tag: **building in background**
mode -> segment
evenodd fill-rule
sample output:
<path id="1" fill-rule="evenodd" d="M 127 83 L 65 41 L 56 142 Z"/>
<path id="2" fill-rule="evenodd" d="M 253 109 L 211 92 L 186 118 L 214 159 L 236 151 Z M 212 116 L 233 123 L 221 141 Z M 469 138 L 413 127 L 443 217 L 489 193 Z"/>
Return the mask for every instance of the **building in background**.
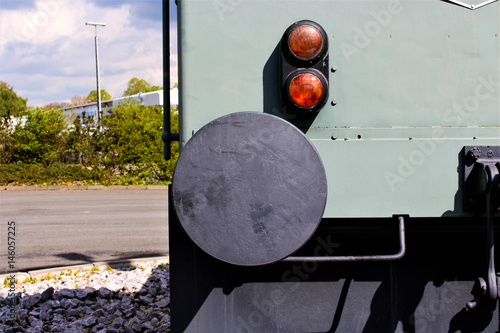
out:
<path id="1" fill-rule="evenodd" d="M 90 102 L 90 103 L 77 106 L 74 106 L 63 108 L 63 112 L 67 113 L 67 114 L 81 117 L 84 111 L 87 117 L 92 116 L 97 122 L 97 102 Z M 103 115 L 109 114 L 111 109 L 113 106 L 113 100 L 101 101 L 101 108 Z"/>
<path id="2" fill-rule="evenodd" d="M 170 105 L 174 106 L 174 107 L 178 105 L 179 104 L 178 99 L 178 88 L 171 88 L 170 91 Z"/>
<path id="3" fill-rule="evenodd" d="M 163 90 L 156 91 L 144 93 L 140 93 L 135 95 L 121 97 L 113 99 L 113 106 L 121 104 L 135 101 L 139 101 L 141 105 L 146 106 L 163 106 Z"/>
<path id="4" fill-rule="evenodd" d="M 101 102 L 101 108 L 104 115 L 110 114 L 113 107 L 126 102 L 137 101 L 144 106 L 163 106 L 163 90 L 155 91 L 117 98 Z M 77 115 L 82 116 L 83 112 L 85 112 L 87 116 L 93 116 L 97 121 L 97 102 L 92 102 L 87 104 L 64 108 L 63 111 L 68 113 L 71 115 Z M 178 105 L 178 89 L 173 87 L 170 91 L 170 105 L 174 106 L 174 107 Z"/>

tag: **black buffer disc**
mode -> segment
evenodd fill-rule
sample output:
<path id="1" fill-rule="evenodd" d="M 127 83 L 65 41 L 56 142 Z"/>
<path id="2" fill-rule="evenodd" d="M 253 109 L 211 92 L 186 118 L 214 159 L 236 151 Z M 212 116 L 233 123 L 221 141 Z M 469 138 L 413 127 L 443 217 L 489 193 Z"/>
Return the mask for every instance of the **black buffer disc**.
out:
<path id="1" fill-rule="evenodd" d="M 187 142 L 178 159 L 173 178 L 173 201 L 178 218 L 187 235 L 202 249 L 212 256 L 227 263 L 246 266 L 269 264 L 285 258 L 301 247 L 313 234 L 320 222 L 326 205 L 327 189 L 326 175 L 320 156 L 311 142 L 300 130 L 281 118 L 260 112 L 238 112 L 221 117 L 204 126 Z"/>

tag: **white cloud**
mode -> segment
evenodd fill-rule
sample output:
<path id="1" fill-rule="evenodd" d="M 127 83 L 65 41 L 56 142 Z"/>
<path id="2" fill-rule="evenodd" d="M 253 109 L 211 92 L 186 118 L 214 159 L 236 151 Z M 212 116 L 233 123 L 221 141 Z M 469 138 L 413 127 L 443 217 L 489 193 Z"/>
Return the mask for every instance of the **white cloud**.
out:
<path id="1" fill-rule="evenodd" d="M 43 105 L 51 102 L 68 100 L 75 94 L 84 95 L 95 88 L 95 66 L 94 27 L 84 25 L 88 21 L 107 23 L 106 27 L 98 27 L 101 86 L 114 96 L 119 97 L 126 88 L 126 83 L 133 77 L 143 78 L 154 85 L 163 85 L 162 47 L 162 38 L 161 21 L 139 17 L 131 4 L 124 2 L 120 5 L 116 1 L 112 7 L 100 7 L 89 0 L 37 0 L 33 7 L 0 11 L 0 79 L 12 85 L 19 95 L 27 97 L 29 105 Z M 176 46 L 171 59 L 171 64 L 177 63 Z M 172 84 L 177 81 L 177 70 L 172 71 Z M 157 2 L 144 2 L 143 6 L 148 5 L 159 7 Z M 176 32 L 171 40 L 176 43 Z M 149 20 L 143 24 L 141 20 Z"/>
<path id="2" fill-rule="evenodd" d="M 79 10 L 81 3 L 77 2 L 70 3 L 66 0 L 52 0 L 40 1 L 35 2 L 35 7 L 30 9 L 0 11 L 0 33 L 2 37 L 0 40 L 0 52 L 3 52 L 8 44 L 12 42 L 23 42 L 38 45 L 54 41 L 61 37 L 71 38 L 76 31 L 76 22 L 72 19 Z"/>

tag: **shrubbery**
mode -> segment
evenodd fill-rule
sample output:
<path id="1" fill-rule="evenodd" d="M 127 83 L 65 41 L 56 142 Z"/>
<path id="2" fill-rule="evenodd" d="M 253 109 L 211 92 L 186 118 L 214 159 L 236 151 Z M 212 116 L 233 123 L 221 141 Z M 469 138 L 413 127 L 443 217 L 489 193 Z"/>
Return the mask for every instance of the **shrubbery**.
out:
<path id="1" fill-rule="evenodd" d="M 163 118 L 162 107 L 146 107 L 132 103 L 120 105 L 112 109 L 112 114 L 102 117 L 101 123 L 96 123 L 93 118 L 85 115 L 68 119 L 60 109 L 44 110 L 38 108 L 25 111 L 25 115 L 12 121 L 6 118 L 2 120 L 0 132 L 0 184 L 50 184 L 71 183 L 128 184 L 144 184 L 169 183 L 178 154 L 178 144 L 174 143 L 172 149 L 172 158 L 169 162 L 163 159 L 163 143 L 161 139 Z M 178 132 L 177 111 L 171 108 L 172 132 Z"/>
<path id="2" fill-rule="evenodd" d="M 75 184 L 75 185 L 82 184 L 102 184 L 106 185 L 119 182 L 119 179 L 111 173 L 104 170 L 99 170 L 87 168 L 80 165 L 74 165 L 58 162 L 54 163 L 49 166 L 43 166 L 39 164 L 29 164 L 18 162 L 19 163 L 5 164 L 1 165 L 0 180 L 0 184 L 5 185 L 59 185 L 64 184 L 68 185 Z"/>

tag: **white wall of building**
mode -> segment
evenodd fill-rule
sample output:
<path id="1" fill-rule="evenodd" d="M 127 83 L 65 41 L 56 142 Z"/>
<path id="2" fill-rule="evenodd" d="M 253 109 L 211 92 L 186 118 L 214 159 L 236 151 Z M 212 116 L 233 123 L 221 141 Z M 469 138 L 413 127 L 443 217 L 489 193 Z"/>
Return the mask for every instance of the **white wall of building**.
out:
<path id="1" fill-rule="evenodd" d="M 141 105 L 146 106 L 154 106 L 156 105 L 163 106 L 164 103 L 163 98 L 163 90 L 153 91 L 154 92 L 140 93 L 135 95 L 123 97 L 116 98 L 111 101 L 103 101 L 102 106 L 103 114 L 106 114 L 108 110 L 114 106 L 124 103 L 132 101 L 139 101 Z M 71 114 L 81 115 L 85 110 L 86 116 L 92 116 L 96 117 L 97 113 L 97 103 L 92 103 L 66 108 L 63 110 Z M 170 104 L 174 106 L 178 105 L 178 88 L 174 88 L 170 90 Z"/>

